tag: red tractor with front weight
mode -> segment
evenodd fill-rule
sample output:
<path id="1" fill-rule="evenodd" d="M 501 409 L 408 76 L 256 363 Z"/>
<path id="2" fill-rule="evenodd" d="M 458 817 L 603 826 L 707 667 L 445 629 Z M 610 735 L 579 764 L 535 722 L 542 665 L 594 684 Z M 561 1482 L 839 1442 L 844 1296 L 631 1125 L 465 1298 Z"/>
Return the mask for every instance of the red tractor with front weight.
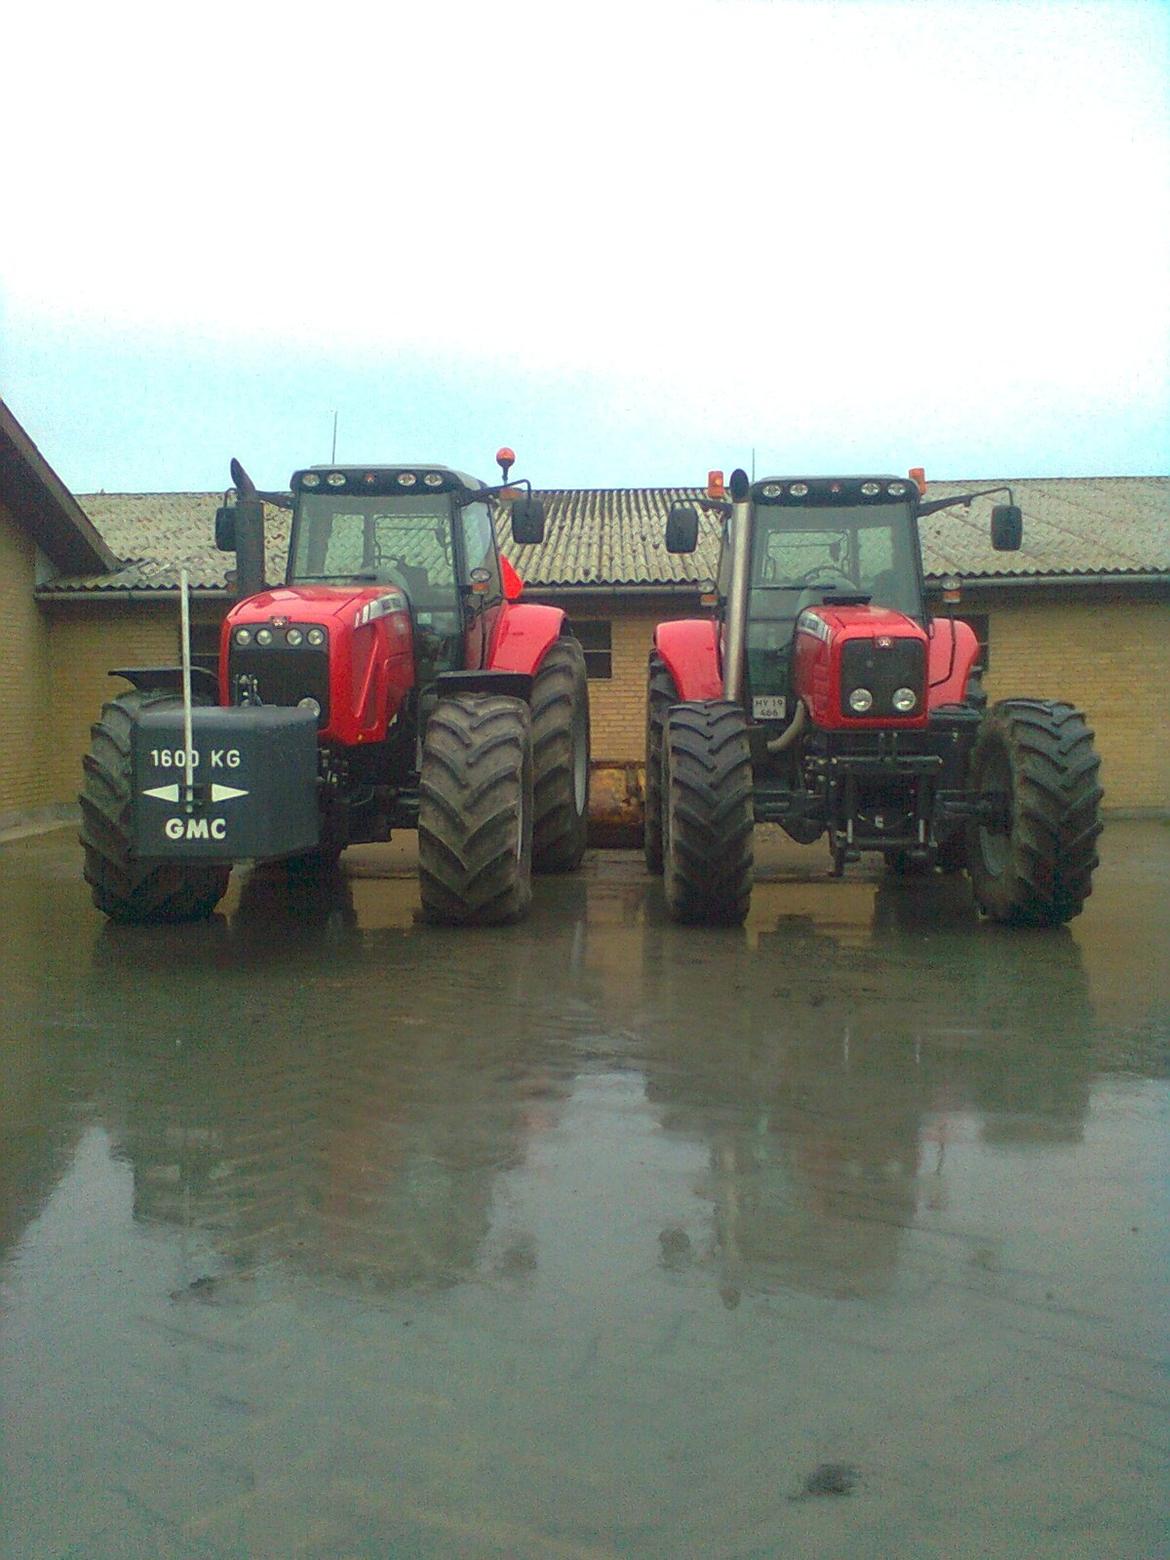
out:
<path id="1" fill-rule="evenodd" d="M 435 464 L 317 466 L 293 473 L 289 493 L 259 493 L 238 463 L 232 462 L 233 488 L 216 518 L 216 545 L 236 552 L 238 600 L 222 624 L 218 676 L 184 666 L 120 670 L 133 687 L 108 702 L 94 730 L 80 797 L 85 870 L 97 907 L 119 922 L 186 920 L 208 916 L 225 893 L 233 861 L 281 859 L 308 873 L 332 867 L 347 844 L 388 839 L 393 829 L 418 828 L 421 900 L 427 919 L 458 925 L 514 921 L 529 907 L 531 872 L 574 870 L 586 849 L 589 716 L 584 656 L 560 609 L 520 601 L 521 581 L 497 550 L 493 520 L 500 502 L 510 503 L 513 538 L 520 544 L 542 540 L 545 514 L 527 484 L 508 485 L 512 451 L 501 450 L 499 487 Z M 267 588 L 264 567 L 264 502 L 291 509 L 291 541 L 284 585 Z"/>
<path id="2" fill-rule="evenodd" d="M 987 704 L 979 679 L 977 638 L 968 624 L 927 611 L 918 529 L 920 517 L 1003 489 L 926 502 L 919 472 L 910 477 L 770 478 L 755 482 L 737 470 L 725 492 L 718 472 L 700 503 L 722 519 L 722 549 L 712 618 L 659 624 L 650 656 L 647 713 L 645 852 L 650 869 L 664 873 L 668 910 L 679 921 L 739 924 L 748 911 L 753 880 L 753 823 L 774 821 L 801 844 L 827 834 L 836 875 L 863 852 L 878 852 L 893 871 L 967 870 L 983 913 L 999 921 L 1037 925 L 1062 924 L 1079 913 L 1090 890 L 1100 824 L 1099 762 L 1083 714 L 1068 703 L 1028 697 Z M 667 550 L 687 554 L 697 547 L 698 515 L 693 506 L 675 504 L 667 521 Z M 1010 499 L 992 509 L 992 546 L 1001 551 L 1020 547 L 1023 517 Z"/>

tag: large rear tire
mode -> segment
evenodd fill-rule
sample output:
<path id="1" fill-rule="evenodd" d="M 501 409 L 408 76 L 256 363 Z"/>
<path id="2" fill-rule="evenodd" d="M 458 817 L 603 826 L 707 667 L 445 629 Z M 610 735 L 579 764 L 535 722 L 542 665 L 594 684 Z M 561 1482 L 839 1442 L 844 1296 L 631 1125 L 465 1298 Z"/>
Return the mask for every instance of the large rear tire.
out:
<path id="1" fill-rule="evenodd" d="M 644 853 L 647 867 L 653 873 L 661 875 L 663 871 L 663 847 L 662 754 L 664 722 L 668 709 L 678 702 L 678 692 L 672 676 L 658 651 L 651 651 L 649 658 L 647 692 L 645 749 L 646 755 L 644 816 Z"/>
<path id="2" fill-rule="evenodd" d="M 679 704 L 668 711 L 663 730 L 663 839 L 665 894 L 671 916 L 680 922 L 728 925 L 741 924 L 749 910 L 753 876 L 753 777 L 745 714 L 739 705 L 722 700 Z"/>
<path id="3" fill-rule="evenodd" d="M 587 844 L 590 741 L 588 690 L 584 652 L 576 639 L 566 636 L 550 647 L 534 681 L 531 704 L 534 786 L 533 819 L 533 869 L 539 872 L 569 872 L 579 867 Z"/>
<path id="4" fill-rule="evenodd" d="M 231 874 L 230 864 L 191 862 L 142 863 L 131 856 L 132 775 L 131 740 L 132 726 L 142 711 L 165 701 L 174 702 L 174 694 L 129 690 L 104 704 L 100 720 L 91 727 L 91 747 L 83 760 L 83 782 L 79 798 L 85 879 L 90 884 L 94 905 L 113 921 L 134 924 L 193 921 L 209 917 L 226 892 Z"/>
<path id="5" fill-rule="evenodd" d="M 527 912 L 531 898 L 533 819 L 533 772 L 531 715 L 526 703 L 509 697 L 457 695 L 440 701 L 428 721 L 422 757 L 418 827 L 420 888 L 423 913 L 430 921 L 451 925 L 485 925 L 515 922 Z"/>
<path id="6" fill-rule="evenodd" d="M 971 759 L 972 790 L 982 795 L 1007 798 L 1002 818 L 997 823 L 971 822 L 967 838 L 967 867 L 980 909 L 996 921 L 1028 925 L 1059 926 L 1080 913 L 1091 890 L 1091 877 L 1098 860 L 1095 843 L 1101 831 L 1099 761 L 1083 713 L 1065 702 L 1019 699 L 997 703 L 988 712 Z"/>

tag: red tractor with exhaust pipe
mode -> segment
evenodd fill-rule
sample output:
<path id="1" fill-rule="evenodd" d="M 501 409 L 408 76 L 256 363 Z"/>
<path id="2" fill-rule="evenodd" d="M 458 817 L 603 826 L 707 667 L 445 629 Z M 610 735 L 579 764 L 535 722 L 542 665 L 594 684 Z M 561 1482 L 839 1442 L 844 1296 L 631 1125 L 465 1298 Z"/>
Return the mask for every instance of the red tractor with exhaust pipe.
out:
<path id="1" fill-rule="evenodd" d="M 427 919 L 454 925 L 516 921 L 529 907 L 532 871 L 573 871 L 586 849 L 589 716 L 584 656 L 560 609 L 520 601 L 521 581 L 497 550 L 494 517 L 501 502 L 510 503 L 513 538 L 522 545 L 543 539 L 544 510 L 527 483 L 508 485 L 513 452 L 501 449 L 498 487 L 435 463 L 318 466 L 294 472 L 288 493 L 260 493 L 234 460 L 232 489 L 216 518 L 216 545 L 236 552 L 238 600 L 222 624 L 218 675 L 184 666 L 119 670 L 132 687 L 106 703 L 84 763 L 81 840 L 95 905 L 115 921 L 185 921 L 209 916 L 226 891 L 233 861 L 283 859 L 303 873 L 329 870 L 348 844 L 389 839 L 392 829 L 418 828 L 421 907 Z M 267 588 L 264 561 L 264 502 L 291 509 L 291 540 L 284 585 Z"/>
<path id="2" fill-rule="evenodd" d="M 924 502 L 924 477 L 769 478 L 754 482 L 737 470 L 725 488 L 715 472 L 702 505 L 722 518 L 722 547 L 711 618 L 659 624 L 648 664 L 645 849 L 650 870 L 664 874 L 668 911 L 680 922 L 739 924 L 748 912 L 753 878 L 753 824 L 775 822 L 801 844 L 827 836 L 835 875 L 863 852 L 878 852 L 894 872 L 967 869 L 981 911 L 999 922 L 1052 926 L 1078 915 L 1091 889 L 1100 821 L 1099 761 L 1083 714 L 1067 702 L 1028 697 L 988 705 L 980 683 L 977 638 L 968 624 L 927 610 L 918 527 L 923 515 L 1005 491 L 1010 502 L 992 508 L 991 545 L 1005 552 L 1020 547 L 1023 519 L 1007 488 Z M 698 511 L 682 503 L 669 512 L 666 546 L 677 554 L 696 550 Z"/>

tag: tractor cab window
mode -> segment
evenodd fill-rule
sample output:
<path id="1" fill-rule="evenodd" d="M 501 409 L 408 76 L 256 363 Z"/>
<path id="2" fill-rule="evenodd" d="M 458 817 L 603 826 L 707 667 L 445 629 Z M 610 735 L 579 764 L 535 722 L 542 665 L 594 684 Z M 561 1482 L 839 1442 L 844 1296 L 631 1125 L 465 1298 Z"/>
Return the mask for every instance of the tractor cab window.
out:
<path id="1" fill-rule="evenodd" d="M 762 507 L 757 512 L 757 531 L 752 573 L 752 617 L 794 619 L 799 611 L 834 592 L 868 594 L 873 605 L 888 607 L 916 617 L 922 615 L 910 517 L 904 506 L 885 505 L 863 508 L 846 506 L 798 510 Z"/>
<path id="2" fill-rule="evenodd" d="M 442 495 L 360 497 L 325 494 L 302 495 L 298 507 L 289 583 L 381 583 L 402 586 L 417 614 L 455 614 L 457 607 L 449 499 Z"/>
<path id="3" fill-rule="evenodd" d="M 490 511 L 485 502 L 474 502 L 464 506 L 460 511 L 465 559 L 468 578 L 475 569 L 486 569 L 492 576 L 486 594 L 486 600 L 491 601 L 501 599 L 502 591 L 495 538 Z"/>

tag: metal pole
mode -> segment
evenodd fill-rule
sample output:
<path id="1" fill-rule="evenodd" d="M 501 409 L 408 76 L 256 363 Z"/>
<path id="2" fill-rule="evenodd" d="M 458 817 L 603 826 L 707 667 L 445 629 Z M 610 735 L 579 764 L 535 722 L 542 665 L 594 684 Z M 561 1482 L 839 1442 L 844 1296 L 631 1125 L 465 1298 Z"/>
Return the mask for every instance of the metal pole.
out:
<path id="1" fill-rule="evenodd" d="M 189 810 L 193 803 L 194 775 L 190 630 L 189 591 L 189 581 L 187 568 L 181 568 L 180 574 L 181 647 L 183 716 L 186 787 L 185 802 Z"/>

